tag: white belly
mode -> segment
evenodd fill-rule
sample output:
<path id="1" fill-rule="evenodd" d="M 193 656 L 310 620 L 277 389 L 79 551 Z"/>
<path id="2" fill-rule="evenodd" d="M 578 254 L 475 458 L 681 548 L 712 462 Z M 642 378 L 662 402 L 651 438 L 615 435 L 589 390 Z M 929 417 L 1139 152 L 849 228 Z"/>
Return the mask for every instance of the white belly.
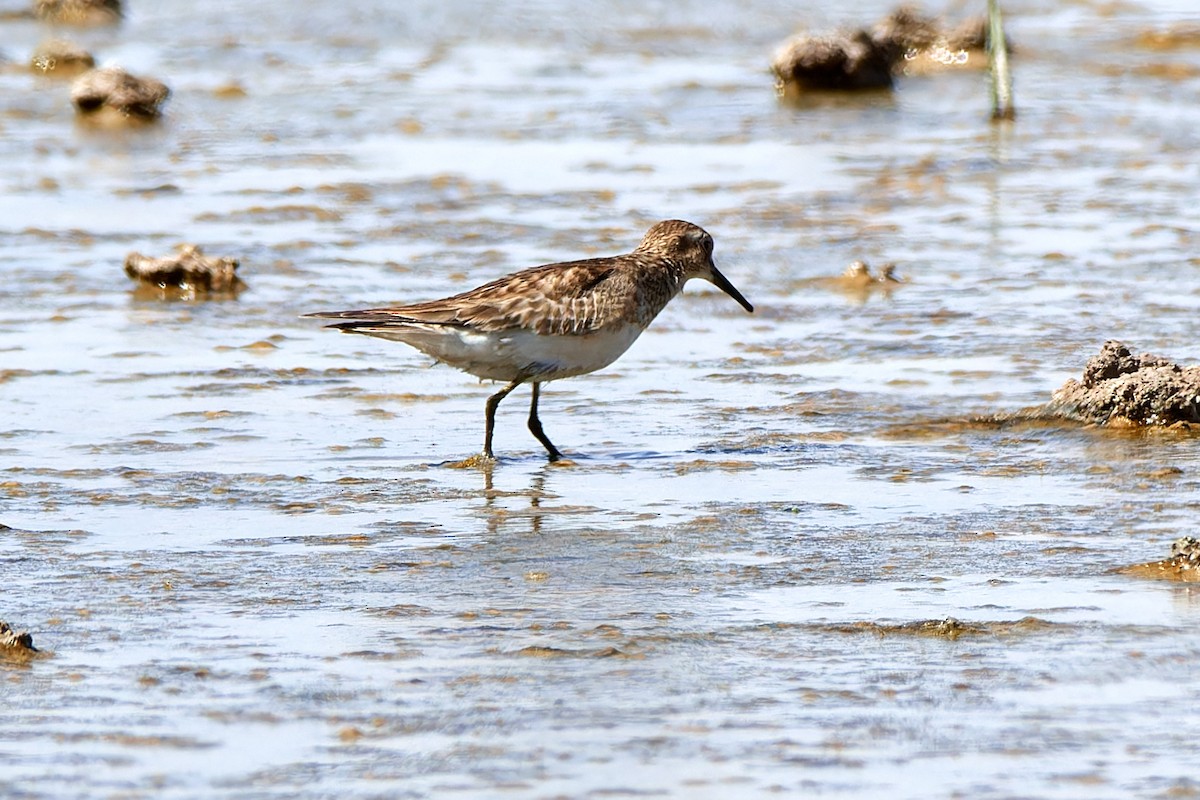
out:
<path id="1" fill-rule="evenodd" d="M 627 350 L 644 329 L 634 324 L 612 325 L 602 331 L 581 335 L 540 335 L 522 330 L 486 333 L 447 326 L 421 325 L 358 331 L 373 336 L 403 342 L 438 360 L 485 379 L 509 381 L 521 379 L 552 380 L 586 374 L 608 366 Z"/>

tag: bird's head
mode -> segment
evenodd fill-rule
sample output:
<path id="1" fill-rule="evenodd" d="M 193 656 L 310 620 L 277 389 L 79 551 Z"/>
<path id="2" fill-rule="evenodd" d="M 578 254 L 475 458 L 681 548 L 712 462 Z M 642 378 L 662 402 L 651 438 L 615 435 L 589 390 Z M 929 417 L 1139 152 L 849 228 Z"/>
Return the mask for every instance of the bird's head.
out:
<path id="1" fill-rule="evenodd" d="M 666 220 L 657 223 L 650 228 L 639 245 L 636 252 L 648 253 L 665 258 L 682 270 L 684 281 L 693 278 L 699 278 L 710 282 L 730 296 L 749 312 L 753 312 L 753 307 L 717 268 L 713 260 L 714 243 L 711 235 L 699 226 L 680 220 Z"/>

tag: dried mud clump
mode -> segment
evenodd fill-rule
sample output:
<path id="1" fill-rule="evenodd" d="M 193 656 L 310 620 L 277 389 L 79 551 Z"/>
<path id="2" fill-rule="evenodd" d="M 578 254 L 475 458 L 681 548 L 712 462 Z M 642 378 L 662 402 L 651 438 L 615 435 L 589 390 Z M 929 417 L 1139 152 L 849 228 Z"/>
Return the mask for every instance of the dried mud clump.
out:
<path id="1" fill-rule="evenodd" d="M 235 258 L 205 256 L 197 245 L 186 244 L 180 246 L 175 254 L 157 258 L 149 257 L 135 252 L 128 255 L 124 264 L 125 274 L 144 285 L 162 290 L 193 294 L 234 295 L 246 286 L 235 273 L 240 262 Z"/>
<path id="2" fill-rule="evenodd" d="M 35 15 L 44 20 L 58 23 L 78 25 L 104 25 L 116 23 L 120 20 L 122 13 L 120 0 L 36 0 L 34 7 Z"/>
<path id="3" fill-rule="evenodd" d="M 1081 382 L 1071 378 L 1054 393 L 1051 408 L 1055 413 L 1092 423 L 1116 426 L 1188 426 L 1200 422 L 1200 366 L 1182 367 L 1165 358 L 1146 354 L 1133 355 L 1125 345 L 1116 341 L 1106 341 L 1098 354 L 1086 362 Z"/>
<path id="4" fill-rule="evenodd" d="M 158 119 L 161 115 L 161 107 L 171 93 L 168 87 L 156 79 L 135 77 L 119 67 L 108 67 L 89 71 L 78 77 L 72 85 L 71 100 L 80 114 L 91 115 L 107 110 L 115 112 L 123 118 L 150 121 Z"/>
<path id="5" fill-rule="evenodd" d="M 923 15 L 917 7 L 905 5 L 898 8 L 869 30 L 857 29 L 819 35 L 800 34 L 785 42 L 777 51 L 771 66 L 780 96 L 793 97 L 812 91 L 837 92 L 892 89 L 895 75 L 920 73 L 966 66 L 986 67 L 987 21 L 984 17 L 973 18 L 952 29 L 946 29 L 940 19 Z"/>
<path id="6" fill-rule="evenodd" d="M 1200 539 L 1189 536 L 1176 539 L 1171 545 L 1169 558 L 1163 560 L 1135 565 L 1119 570 L 1124 573 L 1136 577 L 1170 580 L 1185 582 L 1200 582 Z"/>
<path id="7" fill-rule="evenodd" d="M 906 283 L 907 279 L 897 275 L 895 263 L 886 263 L 874 270 L 865 261 L 857 260 L 847 266 L 843 273 L 837 276 L 808 278 L 798 283 L 802 286 L 838 292 L 857 302 L 864 302 L 876 293 L 887 296 L 893 291 Z"/>
<path id="8" fill-rule="evenodd" d="M 72 77 L 95 67 L 95 59 L 87 50 L 67 40 L 54 39 L 42 43 L 33 53 L 30 60 L 30 68 L 37 73 L 57 77 Z"/>
<path id="9" fill-rule="evenodd" d="M 800 35 L 785 42 L 776 53 L 771 68 L 776 78 L 778 91 L 785 95 L 816 91 L 857 91 L 875 89 L 889 89 L 893 87 L 892 68 L 894 63 L 888 51 L 873 40 L 869 33 L 859 30 L 851 32 L 820 35 Z"/>
<path id="10" fill-rule="evenodd" d="M 988 33 L 988 23 L 985 16 L 970 18 L 954 28 L 948 30 L 937 17 L 923 15 L 917 7 L 905 5 L 898 8 L 874 26 L 871 32 L 872 39 L 887 52 L 897 73 L 909 74 L 935 71 L 942 68 L 971 66 L 982 68 L 987 65 L 986 53 Z"/>
<path id="11" fill-rule="evenodd" d="M 1184 561 L 1192 568 L 1196 568 L 1200 569 L 1200 541 L 1194 537 L 1183 537 L 1176 540 L 1172 543 L 1170 554 L 1172 559 L 1178 559 Z"/>
<path id="12" fill-rule="evenodd" d="M 0 656 L 11 658 L 20 658 L 30 656 L 38 651 L 33 644 L 32 636 L 28 631 L 18 632 L 10 626 L 7 622 L 0 620 Z"/>
<path id="13" fill-rule="evenodd" d="M 887 263 L 877 269 L 877 273 L 873 274 L 869 265 L 865 261 L 857 260 L 849 265 L 837 280 L 843 287 L 852 289 L 865 288 L 876 286 L 891 286 L 903 282 L 896 274 L 896 265 L 892 263 Z"/>

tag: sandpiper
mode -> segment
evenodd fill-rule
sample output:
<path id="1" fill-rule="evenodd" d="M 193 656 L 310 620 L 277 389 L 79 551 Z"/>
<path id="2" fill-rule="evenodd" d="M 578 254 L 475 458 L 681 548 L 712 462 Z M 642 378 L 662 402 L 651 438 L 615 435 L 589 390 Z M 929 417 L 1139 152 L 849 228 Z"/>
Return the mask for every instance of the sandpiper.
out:
<path id="1" fill-rule="evenodd" d="M 346 320 L 328 327 L 405 343 L 432 357 L 483 379 L 508 382 L 487 400 L 483 459 L 494 460 L 492 445 L 495 414 L 499 403 L 523 382 L 533 384 L 528 427 L 555 462 L 563 455 L 544 432 L 537 413 L 541 383 L 590 373 L 607 366 L 625 352 L 690 278 L 701 278 L 714 284 L 752 313 L 753 307 L 713 264 L 713 238 L 699 226 L 680 220 L 666 220 L 653 225 L 633 252 L 617 256 L 549 264 L 522 270 L 453 297 L 402 306 L 359 310 L 311 313 L 304 316 Z"/>

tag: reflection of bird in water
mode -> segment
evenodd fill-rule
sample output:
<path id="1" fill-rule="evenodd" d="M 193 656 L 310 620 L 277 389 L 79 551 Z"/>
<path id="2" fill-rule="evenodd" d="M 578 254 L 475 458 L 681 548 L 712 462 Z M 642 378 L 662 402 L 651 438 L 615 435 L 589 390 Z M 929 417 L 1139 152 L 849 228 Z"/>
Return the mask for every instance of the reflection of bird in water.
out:
<path id="1" fill-rule="evenodd" d="M 328 327 L 401 342 L 480 378 L 508 382 L 486 404 L 483 459 L 494 459 L 492 445 L 495 413 L 500 402 L 523 382 L 533 384 L 528 428 L 546 449 L 552 462 L 563 456 L 543 431 L 538 415 L 540 388 L 544 382 L 586 374 L 609 365 L 625 352 L 690 278 L 700 278 L 715 284 L 750 312 L 754 308 L 718 270 L 712 260 L 713 238 L 699 226 L 679 220 L 667 220 L 653 225 L 630 254 L 544 265 L 523 270 L 449 298 L 395 307 L 315 313 L 306 316 L 346 320 Z"/>
<path id="2" fill-rule="evenodd" d="M 529 519 L 529 533 L 535 536 L 540 535 L 543 517 L 547 514 L 541 507 L 542 499 L 547 496 L 545 491 L 546 475 L 542 470 L 532 476 L 530 485 L 527 491 L 499 491 L 494 488 L 493 473 L 494 462 L 482 462 L 479 469 L 484 475 L 484 509 L 486 516 L 486 524 L 490 535 L 495 536 L 503 525 L 507 523 L 519 524 L 521 520 Z M 527 496 L 529 500 L 528 510 L 512 509 L 496 503 L 497 498 L 513 499 Z"/>

